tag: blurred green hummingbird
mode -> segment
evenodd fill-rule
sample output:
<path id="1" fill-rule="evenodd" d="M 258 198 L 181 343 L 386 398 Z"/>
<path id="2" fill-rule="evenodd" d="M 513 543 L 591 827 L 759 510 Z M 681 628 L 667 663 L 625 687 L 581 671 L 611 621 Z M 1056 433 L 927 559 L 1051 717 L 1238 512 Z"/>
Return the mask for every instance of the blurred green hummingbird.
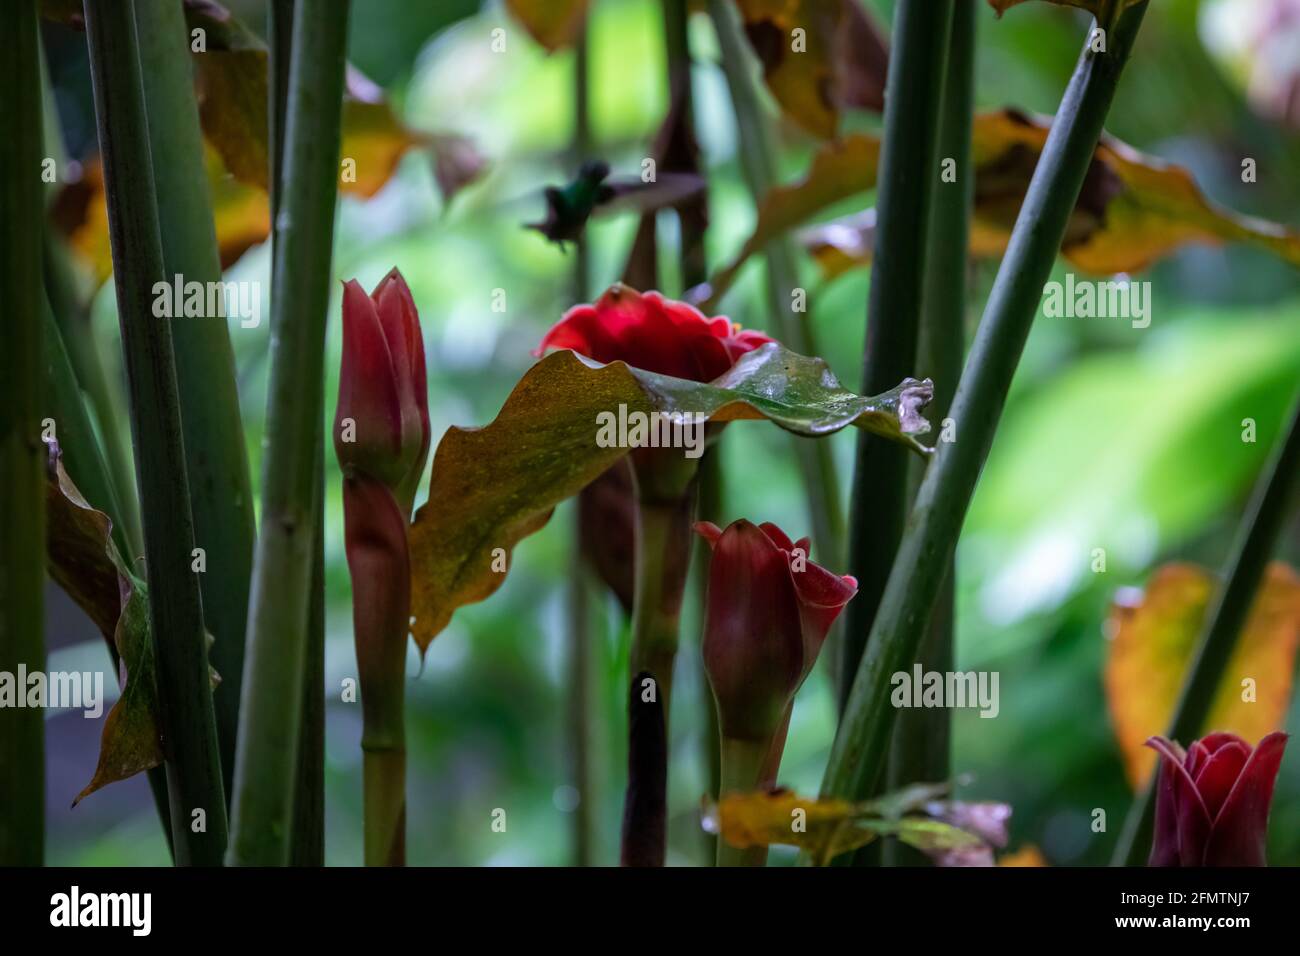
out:
<path id="1" fill-rule="evenodd" d="M 602 160 L 592 160 L 583 163 L 574 179 L 563 187 L 549 186 L 544 191 L 547 209 L 545 218 L 539 222 L 525 224 L 525 228 L 537 230 L 549 240 L 563 247 L 566 242 L 576 241 L 582 234 L 592 214 L 625 210 L 645 211 L 679 204 L 703 190 L 704 180 L 695 174 L 672 173 L 659 174 L 653 182 L 640 179 L 610 179 L 610 166 Z"/>

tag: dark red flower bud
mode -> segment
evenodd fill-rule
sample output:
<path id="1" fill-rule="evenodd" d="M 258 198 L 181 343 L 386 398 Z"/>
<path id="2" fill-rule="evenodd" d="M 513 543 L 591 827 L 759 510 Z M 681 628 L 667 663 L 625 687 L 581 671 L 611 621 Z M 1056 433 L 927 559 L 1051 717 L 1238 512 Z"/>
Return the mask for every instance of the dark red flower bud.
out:
<path id="1" fill-rule="evenodd" d="M 570 349 L 604 364 L 620 360 L 638 369 L 700 382 L 710 382 L 728 371 L 743 354 L 774 340 L 756 331 L 743 331 L 726 317 L 707 318 L 691 305 L 670 300 L 656 292 L 641 293 L 621 284 L 614 284 L 595 304 L 577 306 L 569 310 L 543 339 L 535 354 L 540 355 L 549 349 Z"/>
<path id="2" fill-rule="evenodd" d="M 765 742 L 779 730 L 793 697 L 812 667 L 833 622 L 858 589 L 852 576 L 837 576 L 809 560 L 809 539 L 793 543 L 776 525 L 738 520 L 723 530 L 705 521 L 694 526 L 712 547 L 703 648 L 704 663 L 718 706 L 722 737 Z"/>
<path id="3" fill-rule="evenodd" d="M 417 311 L 409 290 L 398 269 L 393 269 L 368 296 L 355 280 L 345 283 L 343 305 L 343 352 L 334 436 L 336 454 L 346 473 L 364 473 L 388 487 L 408 515 L 427 457 L 431 440 L 423 343 Z"/>
<path id="4" fill-rule="evenodd" d="M 1193 743 L 1186 753 L 1177 743 L 1156 735 L 1145 742 L 1160 754 L 1154 841 L 1148 865 L 1183 867 L 1212 866 L 1265 866 L 1267 822 L 1275 781 L 1288 737 L 1285 733 L 1275 732 L 1265 736 L 1253 750 L 1244 740 L 1231 733 L 1213 733 Z"/>

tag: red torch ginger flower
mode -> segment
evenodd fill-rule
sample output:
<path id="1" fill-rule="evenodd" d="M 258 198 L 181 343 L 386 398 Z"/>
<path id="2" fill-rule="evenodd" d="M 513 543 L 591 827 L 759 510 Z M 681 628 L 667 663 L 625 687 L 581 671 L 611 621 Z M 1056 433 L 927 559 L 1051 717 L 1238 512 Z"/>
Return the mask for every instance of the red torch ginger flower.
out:
<path id="1" fill-rule="evenodd" d="M 1277 731 L 1264 737 L 1255 748 L 1232 733 L 1211 733 L 1184 750 L 1177 743 L 1156 735 L 1146 743 L 1160 754 L 1154 841 L 1148 866 L 1196 867 L 1201 866 L 1266 866 L 1267 822 L 1274 784 L 1288 737 Z"/>
<path id="2" fill-rule="evenodd" d="M 417 312 L 409 289 L 397 268 L 391 270 L 369 296 L 355 280 L 345 283 L 343 305 L 343 351 L 334 436 L 337 459 L 348 474 L 365 474 L 387 486 L 408 515 L 427 456 L 431 440 L 423 343 Z"/>
<path id="3" fill-rule="evenodd" d="M 763 742 L 779 730 L 795 694 L 813 666 L 830 627 L 857 590 L 857 580 L 851 576 L 839 576 L 808 560 L 809 541 L 806 537 L 794 544 L 775 524 L 738 520 L 723 530 L 708 522 L 697 523 L 694 528 L 712 547 L 703 648 L 704 663 L 718 706 L 722 737 Z"/>
<path id="4" fill-rule="evenodd" d="M 570 349 L 604 364 L 621 360 L 633 367 L 656 373 L 701 382 L 710 382 L 728 371 L 742 355 L 774 340 L 756 331 L 743 331 L 726 317 L 707 318 L 691 305 L 667 299 L 657 292 L 643 293 L 616 283 L 593 305 L 580 305 L 569 310 L 545 336 L 535 353 L 540 355 L 549 349 Z"/>

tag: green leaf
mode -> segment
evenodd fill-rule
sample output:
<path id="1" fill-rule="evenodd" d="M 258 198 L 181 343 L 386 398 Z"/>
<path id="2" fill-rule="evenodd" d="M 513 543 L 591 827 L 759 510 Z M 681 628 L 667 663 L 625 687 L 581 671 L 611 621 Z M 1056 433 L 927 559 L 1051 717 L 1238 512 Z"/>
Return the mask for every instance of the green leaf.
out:
<path id="1" fill-rule="evenodd" d="M 1045 0 L 1049 2 L 1063 6 L 1069 6 L 1085 10 L 1094 15 L 1100 22 L 1109 22 L 1107 14 L 1117 14 L 1125 8 L 1140 0 Z M 1028 2 L 1028 0 L 988 0 L 989 5 L 994 9 L 999 17 L 1012 7 Z"/>
<path id="2" fill-rule="evenodd" d="M 597 445 L 598 417 L 604 413 L 695 413 L 712 423 L 765 418 L 796 434 L 821 437 L 853 424 L 927 453 L 916 437 L 930 428 L 920 412 L 932 395 L 932 383 L 908 379 L 890 392 L 874 397 L 862 397 L 842 388 L 822 359 L 804 357 L 771 342 L 743 356 L 727 374 L 708 384 L 649 373 L 618 362 L 600 366 L 569 351 L 556 352 L 539 361 L 518 383 L 494 422 L 482 429 L 452 428 L 444 435 L 435 454 L 428 503 L 418 511 L 410 533 L 412 564 L 412 631 L 422 653 L 458 607 L 488 598 L 506 577 L 502 563 L 519 540 L 544 526 L 556 504 L 581 490 L 629 452 L 627 448 Z"/>

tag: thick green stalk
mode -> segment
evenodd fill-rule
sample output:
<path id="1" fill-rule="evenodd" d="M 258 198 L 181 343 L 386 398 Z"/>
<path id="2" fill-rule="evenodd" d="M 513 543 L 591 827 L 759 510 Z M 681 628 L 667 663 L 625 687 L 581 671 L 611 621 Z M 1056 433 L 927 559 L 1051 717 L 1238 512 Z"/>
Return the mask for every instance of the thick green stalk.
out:
<path id="1" fill-rule="evenodd" d="M 877 206 L 877 237 L 870 290 L 861 394 L 879 394 L 916 372 L 918 330 L 926 281 L 932 199 L 940 182 L 938 147 L 945 71 L 954 0 L 901 0 L 895 7 L 892 49 L 889 66 Z M 910 453 L 898 444 L 860 430 L 850 502 L 849 571 L 859 582 L 859 593 L 846 609 L 840 667 L 839 703 L 842 712 L 902 535 L 908 505 Z"/>
<path id="2" fill-rule="evenodd" d="M 1085 45 L 1032 178 L 953 402 L 956 441 L 941 444 L 920 487 L 834 742 L 822 787 L 823 796 L 858 798 L 881 779 L 896 713 L 890 704 L 891 675 L 912 665 L 942 583 L 1021 354 L 1058 249 L 1147 4 L 1129 6 L 1109 33 L 1106 53 L 1095 54 Z"/>
<path id="3" fill-rule="evenodd" d="M 43 229 L 43 190 L 39 187 L 42 155 L 42 108 L 36 0 L 20 0 L 5 11 L 6 25 L 0 40 L 0 167 L 5 172 L 0 187 L 0 288 L 4 289 L 7 340 L 0 352 L 0 378 L 5 384 L 5 399 L 0 405 L 0 470 L 5 476 L 4 494 L 0 494 L 0 671 L 16 676 L 20 669 L 42 673 L 45 668 L 43 577 L 46 448 L 41 439 L 43 333 L 40 236 Z M 38 707 L 3 707 L 0 716 L 0 866 L 40 866 L 44 859 L 44 712 Z"/>
<path id="4" fill-rule="evenodd" d="M 135 562 L 143 553 L 138 497 L 129 444 L 124 438 L 117 409 L 120 404 L 107 376 L 90 320 L 88 304 L 78 289 L 78 280 L 67 248 L 47 230 L 44 239 L 43 269 L 46 293 L 78 381 L 87 396 L 102 442 L 111 480 L 117 492 L 121 510 L 113 516 L 124 543 L 123 555 Z"/>
<path id="5" fill-rule="evenodd" d="M 664 168 L 668 171 L 702 174 L 694 129 L 694 108 L 688 28 L 689 9 L 686 0 L 664 0 L 665 44 L 670 110 L 676 108 L 676 126 L 671 137 Z M 680 237 L 680 265 L 682 289 L 688 290 L 707 281 L 705 235 L 708 223 L 708 192 L 703 192 L 677 208 Z"/>
<path id="6" fill-rule="evenodd" d="M 347 26 L 347 2 L 300 0 L 294 22 L 282 169 L 283 195 L 278 201 L 280 231 L 273 268 L 271 377 L 267 417 L 267 449 L 262 482 L 262 528 L 257 542 L 249 616 L 244 701 L 240 717 L 229 863 L 241 865 L 285 865 L 289 860 L 308 640 L 317 501 L 325 330 L 336 197 Z"/>
<path id="7" fill-rule="evenodd" d="M 1300 393 L 1292 404 L 1289 422 L 1257 484 L 1236 537 L 1223 584 L 1210 611 L 1166 736 L 1187 746 L 1208 729 L 1204 725 L 1272 554 L 1300 484 Z M 1151 780 L 1131 808 L 1113 858 L 1114 865 L 1140 865 L 1145 861 L 1151 845 L 1157 773 Z"/>
<path id="8" fill-rule="evenodd" d="M 942 436 L 942 421 L 947 418 L 963 363 L 968 260 L 967 247 L 974 182 L 970 160 L 973 105 L 977 0 L 955 0 L 944 85 L 938 156 L 942 163 L 952 160 L 955 182 L 941 177 L 933 199 L 915 374 L 935 381 L 935 393 L 927 411 Z M 946 780 L 950 772 L 951 712 L 945 708 L 909 709 L 900 714 L 891 747 L 886 791 L 894 791 L 910 783 Z M 954 577 L 951 560 L 919 656 L 926 672 L 949 672 L 952 668 L 954 656 Z M 888 841 L 881 849 L 886 864 L 926 865 L 930 858 L 898 841 Z M 924 471 L 914 463 L 910 477 L 913 492 Z"/>
<path id="9" fill-rule="evenodd" d="M 721 741 L 721 776 L 718 797 L 731 793 L 750 793 L 757 789 L 772 748 L 771 741 L 756 741 L 723 737 Z M 761 867 L 766 864 L 767 848 L 762 846 L 740 849 L 732 846 L 724 838 L 718 837 L 716 865 L 720 867 L 729 866 Z"/>
<path id="10" fill-rule="evenodd" d="M 226 817 L 199 581 L 193 569 L 194 540 L 170 324 L 154 318 L 155 285 L 163 281 L 164 263 L 149 150 L 148 128 L 131 3 L 107 4 L 87 2 L 84 8 L 100 146 L 105 178 L 119 318 L 131 397 L 132 434 L 141 493 L 144 538 L 161 732 L 167 771 L 174 848 L 178 865 L 219 865 L 226 842 Z"/>
<path id="11" fill-rule="evenodd" d="M 171 324 L 196 546 L 204 550 L 207 570 L 200 577 L 205 621 L 212 638 L 211 663 L 223 679 L 214 695 L 223 778 L 229 803 L 242 684 L 249 584 L 255 535 L 253 505 L 233 355 L 225 315 L 238 305 L 229 301 L 213 315 L 188 316 Z M 188 32 L 180 0 L 155 0 L 134 5 L 165 266 L 166 280 L 215 287 L 222 275 L 193 83 Z"/>
<path id="12" fill-rule="evenodd" d="M 761 202 L 776 181 L 773 147 L 742 29 L 734 5 L 726 0 L 709 0 L 708 6 L 722 50 L 722 62 L 736 117 L 742 170 L 755 203 Z M 843 554 L 845 530 L 840 490 L 830 442 L 817 441 L 808 446 L 792 436 L 804 483 L 814 540 L 823 564 L 837 567 Z M 776 333 L 787 346 L 805 355 L 818 355 L 809 311 L 794 312 L 792 293 L 799 287 L 793 243 L 787 236 L 766 245 L 768 307 L 776 324 Z"/>

